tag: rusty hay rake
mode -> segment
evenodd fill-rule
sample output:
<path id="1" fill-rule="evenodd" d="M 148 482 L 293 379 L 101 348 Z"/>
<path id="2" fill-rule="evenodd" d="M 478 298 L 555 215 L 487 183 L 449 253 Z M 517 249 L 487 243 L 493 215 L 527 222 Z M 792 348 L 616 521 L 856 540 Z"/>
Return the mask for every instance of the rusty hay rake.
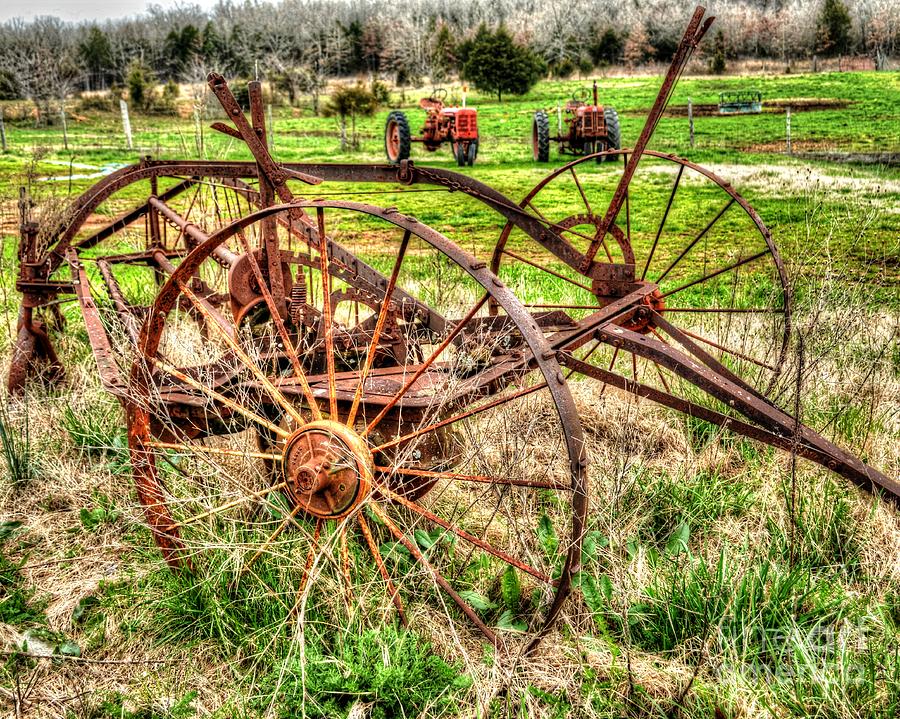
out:
<path id="1" fill-rule="evenodd" d="M 633 148 L 609 151 L 624 161 L 598 164 L 586 155 L 552 172 L 518 203 L 472 177 L 402 161 L 398 166 L 279 163 L 268 153 L 260 84 L 251 82 L 249 119 L 219 74 L 208 82 L 231 123 L 214 127 L 247 145 L 254 162 L 145 160 L 111 174 L 78 197 L 62 221 L 35 223 L 23 201 L 18 289 L 23 298 L 8 386 L 18 392 L 37 371 L 61 380 L 64 371 L 39 312 L 58 312 L 59 297 L 77 297 L 103 386 L 125 406 L 134 482 L 150 529 L 168 564 L 201 572 L 231 565 L 246 582 L 288 576 L 298 594 L 281 598 L 294 610 L 316 585 L 349 603 L 375 586 L 405 621 L 411 598 L 428 594 L 446 604 L 448 621 L 474 624 L 491 643 L 533 646 L 551 626 L 572 588 L 588 514 L 587 462 L 579 419 L 568 383 L 578 377 L 594 380 L 600 394 L 610 386 L 816 462 L 867 490 L 897 498 L 900 485 L 798 422 L 774 400 L 791 333 L 791 297 L 781 256 L 760 216 L 726 181 L 690 161 L 646 148 L 684 65 L 712 22 L 696 9 L 641 133 Z M 479 259 L 410 215 L 360 202 L 315 197 L 315 186 L 350 182 L 427 187 L 463 193 L 499 214 L 501 230 L 493 255 Z M 499 576 L 522 590 L 512 634 L 485 620 L 484 597 Z M 712 210 L 678 204 L 688 185 Z M 132 208 L 99 225 L 97 209 L 116 205 Z M 712 240 L 720 227 L 729 229 L 727 247 Z"/>

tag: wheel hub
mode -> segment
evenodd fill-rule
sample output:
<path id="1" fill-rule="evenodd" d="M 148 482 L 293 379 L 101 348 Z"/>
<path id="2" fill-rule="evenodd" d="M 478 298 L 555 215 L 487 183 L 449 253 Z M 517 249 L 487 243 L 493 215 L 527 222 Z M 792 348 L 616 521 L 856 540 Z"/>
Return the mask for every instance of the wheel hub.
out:
<path id="1" fill-rule="evenodd" d="M 282 460 L 282 470 L 287 483 L 286 492 L 294 504 L 317 518 L 339 519 L 348 515 L 363 502 L 371 490 L 373 471 L 373 458 L 364 440 L 349 427 L 334 421 L 324 420 L 306 424 L 288 438 Z"/>
<path id="2" fill-rule="evenodd" d="M 658 286 L 652 293 L 643 297 L 635 312 L 631 318 L 622 324 L 623 328 L 642 334 L 649 334 L 657 327 L 653 321 L 653 313 L 664 314 L 665 310 L 665 301 Z"/>

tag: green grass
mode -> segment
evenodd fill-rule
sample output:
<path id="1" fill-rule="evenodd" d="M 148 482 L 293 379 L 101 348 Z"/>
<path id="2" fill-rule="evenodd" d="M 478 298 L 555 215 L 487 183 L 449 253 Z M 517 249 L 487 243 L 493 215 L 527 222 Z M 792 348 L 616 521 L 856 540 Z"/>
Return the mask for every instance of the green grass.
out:
<path id="1" fill-rule="evenodd" d="M 877 285 L 882 301 L 889 301 L 900 263 L 897 214 L 871 211 L 897 204 L 900 194 L 896 189 L 900 170 L 873 166 L 839 170 L 858 183 L 834 190 L 813 177 L 809 182 L 787 182 L 779 172 L 761 169 L 770 166 L 802 170 L 803 164 L 785 156 L 778 145 L 784 135 L 784 115 L 764 112 L 761 116 L 696 117 L 697 147 L 688 147 L 685 117 L 665 116 L 659 124 L 650 148 L 689 157 L 700 164 L 760 166 L 760 178 L 744 186 L 722 170 L 760 213 L 786 257 L 815 256 L 819 239 L 808 236 L 808 222 L 818 225 L 817 216 L 842 216 L 828 230 L 833 261 L 848 260 L 851 268 Z M 766 100 L 813 99 L 839 100 L 848 103 L 844 109 L 793 113 L 793 142 L 846 152 L 897 152 L 899 145 L 900 72 L 870 72 L 682 79 L 672 99 L 672 105 L 715 102 L 720 91 L 759 86 Z M 161 158 L 196 157 L 193 121 L 174 117 L 134 117 L 137 151 L 123 150 L 118 115 L 88 112 L 82 121 L 71 122 L 71 152 L 62 151 L 57 128 L 34 129 L 25 121 L 7 123 L 11 151 L 0 157 L 0 195 L 12 197 L 18 184 L 35 177 L 57 176 L 62 182 L 31 182 L 34 196 L 81 191 L 95 180 L 67 180 L 70 161 L 99 167 L 107 163 L 130 163 L 147 153 Z M 469 104 L 478 107 L 482 139 L 478 165 L 464 171 L 518 201 L 549 170 L 530 161 L 530 121 L 535 107 L 553 107 L 588 81 L 542 82 L 529 93 L 497 104 L 492 98 L 470 93 Z M 387 107 L 374 117 L 358 121 L 363 142 L 360 152 L 340 153 L 334 119 L 310 116 L 309 111 L 275 107 L 275 156 L 283 161 L 384 162 L 382 136 Z M 442 231 L 464 247 L 487 251 L 495 242 L 502 224 L 494 213 L 475 201 L 460 195 L 441 196 L 437 203 L 428 195 L 391 193 L 352 198 L 400 208 Z M 658 76 L 601 79 L 603 101 L 621 111 L 624 145 L 634 144 L 659 83 Z M 636 184 L 634 201 L 636 244 L 649 246 L 668 193 L 669 179 L 650 174 Z M 723 200 L 711 187 L 684 187 L 676 207 L 712 215 Z M 210 130 L 205 135 L 205 156 L 216 159 L 250 159 L 243 146 Z M 415 106 L 424 90 L 408 91 L 404 102 L 395 92 L 392 105 L 407 110 L 415 130 L 425 115 Z M 416 145 L 413 160 L 456 169 L 448 150 L 428 154 Z M 313 194 L 390 190 L 390 187 L 344 185 L 319 187 Z M 827 164 L 813 163 L 814 172 L 826 175 L 835 171 Z M 137 185 L 122 195 L 137 198 L 148 191 Z M 613 168 L 591 169 L 599 177 L 613 177 Z M 860 226 L 865 226 L 866 245 L 859 244 Z M 732 239 L 741 236 L 724 228 L 722 234 Z M 676 217 L 670 231 L 678 233 Z"/>

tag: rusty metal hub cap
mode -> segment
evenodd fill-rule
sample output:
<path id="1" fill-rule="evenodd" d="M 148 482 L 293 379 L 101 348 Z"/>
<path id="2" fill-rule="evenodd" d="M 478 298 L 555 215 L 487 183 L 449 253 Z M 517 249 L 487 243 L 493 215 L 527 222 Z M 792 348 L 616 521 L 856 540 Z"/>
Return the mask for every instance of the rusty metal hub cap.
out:
<path id="1" fill-rule="evenodd" d="M 282 470 L 287 483 L 286 492 L 293 503 L 313 516 L 329 519 L 338 519 L 347 516 L 363 502 L 371 490 L 373 471 L 373 458 L 364 440 L 353 430 L 335 421 L 323 420 L 306 424 L 288 437 L 282 459 Z"/>

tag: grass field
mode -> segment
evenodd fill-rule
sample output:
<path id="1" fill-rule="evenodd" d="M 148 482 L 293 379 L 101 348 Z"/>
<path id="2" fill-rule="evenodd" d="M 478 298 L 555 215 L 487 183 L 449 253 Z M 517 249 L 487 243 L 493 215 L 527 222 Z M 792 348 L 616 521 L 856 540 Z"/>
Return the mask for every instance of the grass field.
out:
<path id="1" fill-rule="evenodd" d="M 793 473 L 791 457 L 614 391 L 599 395 L 595 384 L 572 383 L 588 444 L 592 511 L 578 579 L 580 590 L 533 660 L 495 656 L 472 631 L 447 632 L 438 594 L 426 588 L 409 608 L 413 629 L 380 619 L 381 604 L 366 604 L 347 618 L 326 601 L 312 605 L 303 625 L 279 602 L 237 589 L 233 567 L 202 579 L 166 570 L 144 525 L 130 478 L 122 412 L 117 402 L 102 391 L 77 308 L 63 305 L 69 328 L 57 345 L 69 370 L 68 383 L 55 391 L 35 384 L 23 400 L 3 398 L 0 433 L 3 450 L 0 527 L 0 701 L 11 716 L 114 717 L 730 717 L 895 717 L 900 707 L 900 517 L 892 506 L 861 493 L 826 471 L 801 461 Z M 783 154 L 784 113 L 737 117 L 697 116 L 695 149 L 687 143 L 687 119 L 674 112 L 659 124 L 651 149 L 682 155 L 712 169 L 748 199 L 770 229 L 788 269 L 797 307 L 788 366 L 797 368 L 797 337 L 803 336 L 805 372 L 800 406 L 806 423 L 895 478 L 900 465 L 900 168 L 869 164 L 827 162 L 801 153 L 900 153 L 900 73 L 835 74 L 683 79 L 671 105 L 716 103 L 719 91 L 759 87 L 767 101 L 818 101 L 829 109 L 792 113 L 793 157 Z M 199 155 L 192 119 L 132 116 L 137 150 L 125 151 L 117 114 L 75 111 L 68 128 L 70 151 L 63 150 L 60 127 L 33 129 L 27 120 L 6 122 L 9 151 L 0 157 L 3 247 L 0 358 L 6 368 L 19 300 L 14 289 L 17 186 L 23 183 L 46 212 L 97 180 L 75 177 L 149 154 L 164 159 Z M 497 102 L 474 93 L 482 137 L 477 165 L 464 171 L 518 200 L 561 160 L 540 167 L 530 160 L 530 121 L 535 107 L 554 108 L 584 82 L 543 82 L 526 96 Z M 452 193 L 405 193 L 397 186 L 323 185 L 312 196 L 342 195 L 409 212 L 477 255 L 488 258 L 503 225 L 484 205 Z M 381 133 L 387 109 L 359 122 L 362 149 L 341 154 L 334 120 L 275 106 L 274 153 L 284 161 L 384 162 Z M 634 186 L 632 216 L 636 253 L 645 257 L 672 184 L 673 165 L 662 160 L 643 162 Z M 660 78 L 601 78 L 602 100 L 621 112 L 624 146 L 634 142 Z M 680 189 L 668 229 L 677 237 L 708 221 L 728 197 L 703 177 L 694 177 Z M 516 445 L 518 431 L 547 409 L 535 402 L 471 430 L 487 443 Z M 505 278 L 527 302 L 559 301 L 559 289 L 520 267 L 505 266 Z M 706 254 L 754 246 L 745 216 L 729 216 L 709 239 Z M 500 578 L 480 609 L 483 620 L 512 634 L 511 593 Z M 234 142 L 206 130 L 202 154 L 213 159 L 249 159 Z M 585 185 L 600 198 L 608 195 L 620 166 L 584 166 Z M 388 270 L 396 246 L 374 240 L 365 259 Z M 544 210 L 572 213 L 572 191 L 549 189 Z M 136 186 L 100 209 L 111 217 L 147 190 Z M 449 149 L 430 156 L 414 146 L 413 160 L 453 168 Z M 413 130 L 422 122 L 415 103 L 424 91 L 405 92 Z M 758 291 L 771 291 L 772 277 L 763 268 L 751 276 Z M 685 277 L 702 270 L 705 254 L 691 259 Z M 659 250 L 662 262 L 679 254 L 674 241 Z M 424 551 L 441 537 L 417 537 Z M 781 403 L 795 401 L 790 381 Z M 518 251 L 533 252 L 520 237 Z"/>

